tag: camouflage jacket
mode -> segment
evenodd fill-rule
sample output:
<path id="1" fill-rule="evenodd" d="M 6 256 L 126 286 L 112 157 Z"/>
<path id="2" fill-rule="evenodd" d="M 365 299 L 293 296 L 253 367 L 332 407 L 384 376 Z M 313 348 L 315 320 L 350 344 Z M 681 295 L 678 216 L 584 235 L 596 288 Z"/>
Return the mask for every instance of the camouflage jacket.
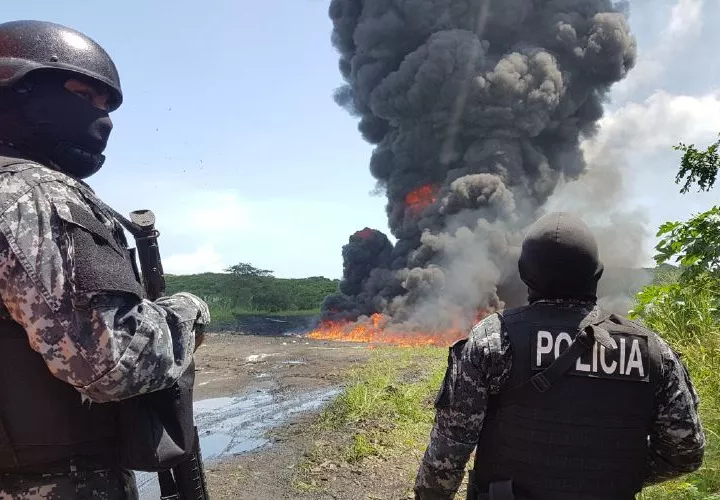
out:
<path id="1" fill-rule="evenodd" d="M 130 471 L 116 470 L 106 470 L 64 475 L 52 474 L 28 474 L 7 476 L 0 478 L 0 500 L 55 500 L 78 499 L 109 500 L 138 500 L 140 496 L 137 486 L 134 473 Z"/>
<path id="2" fill-rule="evenodd" d="M 477 444 L 483 425 L 489 395 L 499 393 L 503 388 L 512 368 L 512 355 L 509 338 L 497 315 L 491 315 L 473 328 L 466 343 L 457 343 L 455 355 L 451 355 L 446 380 L 453 385 L 451 402 L 436 406 L 436 419 L 431 432 L 430 441 L 416 478 L 415 493 L 417 499 L 453 499 L 463 479 L 466 465 Z M 684 365 L 668 344 L 658 336 L 662 360 L 662 377 L 656 397 L 657 413 L 649 440 L 646 485 L 664 481 L 695 470 L 701 466 L 704 449 L 704 436 L 697 411 L 699 399 Z"/>
<path id="3" fill-rule="evenodd" d="M 70 204 L 95 213 L 112 233 L 124 241 L 123 231 L 112 217 L 92 209 L 92 193 L 86 185 L 56 171 L 31 163 L 0 168 L 0 199 L 4 208 L 0 216 L 0 316 L 9 317 L 26 329 L 30 347 L 40 354 L 54 376 L 76 388 L 84 398 L 96 402 L 115 401 L 171 386 L 190 364 L 194 348 L 194 324 L 210 322 L 206 304 L 193 295 L 184 293 L 162 298 L 153 303 L 132 294 L 109 291 L 84 293 L 75 289 L 76 267 L 72 237 L 69 232 L 68 221 L 73 221 Z"/>

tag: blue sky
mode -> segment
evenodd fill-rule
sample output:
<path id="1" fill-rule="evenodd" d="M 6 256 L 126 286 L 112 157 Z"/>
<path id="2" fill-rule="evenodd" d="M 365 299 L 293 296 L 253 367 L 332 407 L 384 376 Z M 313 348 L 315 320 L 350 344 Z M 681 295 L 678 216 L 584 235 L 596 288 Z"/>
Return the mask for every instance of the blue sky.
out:
<path id="1" fill-rule="evenodd" d="M 157 213 L 166 272 L 181 273 L 216 271 L 241 261 L 272 270 L 280 277 L 342 276 L 341 248 L 353 231 L 368 226 L 388 232 L 383 197 L 371 194 L 375 184 L 367 168 L 371 147 L 362 141 L 353 118 L 333 103 L 332 91 L 342 83 L 330 37 L 332 26 L 327 14 L 329 0 L 286 0 L 279 2 L 128 0 L 114 6 L 94 6 L 85 0 L 36 0 L 31 3 L 13 2 L 3 6 L 3 20 L 38 19 L 62 23 L 89 34 L 108 50 L 119 68 L 126 102 L 112 117 L 115 125 L 104 169 L 89 181 L 104 200 L 124 213 L 139 208 L 151 208 Z M 720 65 L 714 53 L 720 42 L 720 34 L 711 28 L 720 20 L 720 5 L 702 0 L 631 0 L 631 25 L 639 43 L 640 62 L 629 79 L 616 87 L 594 150 L 611 147 L 628 161 L 623 170 L 628 192 L 622 201 L 646 214 L 645 224 L 652 235 L 664 220 L 684 218 L 713 204 L 718 193 L 681 195 L 673 182 L 679 156 L 669 148 L 678 140 L 706 144 L 720 131 Z M 655 241 L 646 241 L 648 252 Z"/>

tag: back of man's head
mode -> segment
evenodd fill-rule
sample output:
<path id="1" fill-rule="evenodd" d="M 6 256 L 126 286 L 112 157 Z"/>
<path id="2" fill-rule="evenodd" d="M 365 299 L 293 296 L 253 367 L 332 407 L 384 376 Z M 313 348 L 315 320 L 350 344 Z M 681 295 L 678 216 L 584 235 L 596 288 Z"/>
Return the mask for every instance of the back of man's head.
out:
<path id="1" fill-rule="evenodd" d="M 529 288 L 530 301 L 541 299 L 573 299 L 595 301 L 598 282 L 602 275 L 603 266 L 599 259 L 597 242 L 586 224 L 579 218 L 567 212 L 553 212 L 542 217 L 530 227 L 524 240 L 518 265 L 521 278 Z"/>

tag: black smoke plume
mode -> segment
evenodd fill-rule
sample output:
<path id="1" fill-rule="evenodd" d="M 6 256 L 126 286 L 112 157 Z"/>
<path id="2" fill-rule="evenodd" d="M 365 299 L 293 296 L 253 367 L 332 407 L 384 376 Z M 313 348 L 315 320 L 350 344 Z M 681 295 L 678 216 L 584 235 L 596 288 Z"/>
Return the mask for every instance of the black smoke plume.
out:
<path id="1" fill-rule="evenodd" d="M 477 312 L 523 303 L 526 291 L 517 275 L 517 259 L 524 229 L 537 218 L 559 182 L 575 180 L 587 170 L 580 143 L 595 133 L 610 86 L 625 77 L 636 61 L 636 43 L 626 20 L 626 4 L 604 0 L 332 0 L 329 13 L 334 25 L 332 40 L 340 55 L 339 68 L 347 84 L 335 92 L 336 102 L 359 118 L 359 132 L 374 148 L 369 169 L 386 195 L 389 226 L 398 243 L 393 245 L 383 233 L 368 228 L 353 235 L 343 249 L 344 271 L 340 294 L 328 297 L 323 306 L 323 320 L 353 320 L 379 311 L 389 315 L 393 324 L 408 330 L 456 327 L 458 316 L 473 321 Z"/>

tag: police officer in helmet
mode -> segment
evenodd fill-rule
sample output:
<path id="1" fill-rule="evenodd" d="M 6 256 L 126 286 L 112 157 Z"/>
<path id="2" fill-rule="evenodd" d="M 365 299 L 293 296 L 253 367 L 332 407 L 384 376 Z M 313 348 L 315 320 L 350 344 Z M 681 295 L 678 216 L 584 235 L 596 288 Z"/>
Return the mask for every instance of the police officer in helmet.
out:
<path id="1" fill-rule="evenodd" d="M 145 299 L 137 267 L 117 218 L 83 181 L 103 167 L 105 148 L 113 126 L 109 114 L 121 105 L 123 96 L 116 67 L 107 53 L 96 42 L 78 31 L 48 22 L 18 21 L 0 24 L 0 498 L 138 498 L 134 476 L 116 463 L 115 402 L 172 386 L 191 363 L 193 353 L 203 338 L 194 329 L 210 320 L 207 305 L 196 296 L 183 292 L 151 302 Z"/>
<path id="2" fill-rule="evenodd" d="M 583 220 L 561 211 L 543 216 L 530 228 L 523 243 L 519 263 L 520 276 L 527 285 L 529 305 L 492 314 L 475 326 L 468 337 L 451 346 L 447 373 L 436 401 L 436 421 L 415 484 L 416 499 L 452 499 L 460 486 L 471 452 L 477 451 L 468 489 L 468 499 L 619 500 L 633 498 L 646 485 L 661 482 L 700 468 L 704 451 L 704 437 L 697 411 L 699 401 L 687 371 L 676 354 L 657 334 L 627 319 L 602 310 L 596 303 L 597 285 L 603 271 L 596 242 Z"/>

